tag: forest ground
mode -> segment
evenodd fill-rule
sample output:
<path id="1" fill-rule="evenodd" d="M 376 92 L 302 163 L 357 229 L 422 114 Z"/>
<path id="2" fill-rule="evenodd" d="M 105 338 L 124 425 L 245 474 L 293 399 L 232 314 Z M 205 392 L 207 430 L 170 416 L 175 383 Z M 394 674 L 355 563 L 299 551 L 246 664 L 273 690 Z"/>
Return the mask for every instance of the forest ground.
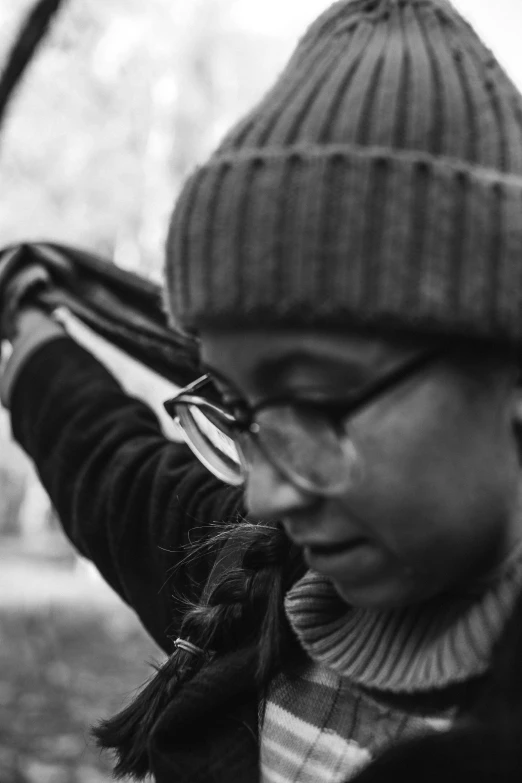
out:
<path id="1" fill-rule="evenodd" d="M 134 616 L 105 585 L 59 546 L 57 552 L 48 546 L 38 551 L 28 552 L 17 541 L 0 541 L 0 782 L 5 783 L 110 783 L 111 760 L 96 749 L 89 733 L 93 723 L 116 712 L 148 676 L 150 662 L 161 659 L 161 654 L 141 628 Z"/>

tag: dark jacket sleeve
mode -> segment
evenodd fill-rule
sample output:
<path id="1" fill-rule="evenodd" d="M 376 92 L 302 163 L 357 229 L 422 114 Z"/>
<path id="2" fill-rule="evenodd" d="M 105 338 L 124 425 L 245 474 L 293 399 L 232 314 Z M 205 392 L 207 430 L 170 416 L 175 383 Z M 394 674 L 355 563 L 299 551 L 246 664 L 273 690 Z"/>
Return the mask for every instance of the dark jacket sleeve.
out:
<path id="1" fill-rule="evenodd" d="M 198 463 L 186 446 L 171 442 L 163 435 L 157 417 L 147 405 L 127 395 L 113 377 L 93 356 L 67 337 L 61 337 L 40 348 L 23 367 L 13 389 L 11 416 L 14 436 L 32 459 L 69 538 L 81 554 L 93 561 L 107 582 L 137 613 L 146 629 L 163 649 L 172 649 L 167 635 L 174 633 L 187 601 L 197 599 L 215 558 L 215 548 L 196 558 L 189 555 L 187 544 L 209 539 L 217 523 L 236 521 L 241 510 L 241 492 L 217 481 Z"/>

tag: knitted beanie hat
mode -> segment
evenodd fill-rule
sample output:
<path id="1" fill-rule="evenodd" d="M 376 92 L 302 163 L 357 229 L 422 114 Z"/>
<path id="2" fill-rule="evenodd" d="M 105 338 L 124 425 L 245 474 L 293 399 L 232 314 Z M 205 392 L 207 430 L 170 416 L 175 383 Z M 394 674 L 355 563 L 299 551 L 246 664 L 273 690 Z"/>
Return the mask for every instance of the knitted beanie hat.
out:
<path id="1" fill-rule="evenodd" d="M 489 51 L 447 0 L 340 0 L 311 26 L 276 84 L 257 107 L 228 135 L 213 156 L 190 178 L 179 199 L 170 228 L 167 252 L 167 294 L 174 322 L 187 331 L 218 327 L 277 326 L 340 328 L 353 323 L 522 342 L 522 97 Z"/>

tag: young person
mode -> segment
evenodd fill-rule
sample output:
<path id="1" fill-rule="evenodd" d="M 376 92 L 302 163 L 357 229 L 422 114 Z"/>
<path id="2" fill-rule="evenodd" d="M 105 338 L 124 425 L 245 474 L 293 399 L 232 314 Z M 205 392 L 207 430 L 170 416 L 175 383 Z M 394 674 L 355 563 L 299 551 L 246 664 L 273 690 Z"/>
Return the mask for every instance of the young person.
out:
<path id="1" fill-rule="evenodd" d="M 173 215 L 167 248 L 166 297 L 174 326 L 198 336 L 204 376 L 166 406 L 182 423 L 191 449 L 165 441 L 152 411 L 125 395 L 108 372 L 35 307 L 10 307 L 14 350 L 3 379 L 3 398 L 10 407 L 14 434 L 35 462 L 70 539 L 135 611 L 170 657 L 133 704 L 97 731 L 101 744 L 117 750 L 119 774 L 154 775 L 157 781 L 263 781 L 269 783 L 363 780 L 514 780 L 522 770 L 518 656 L 522 644 L 517 602 L 522 582 L 520 426 L 522 407 L 518 354 L 522 331 L 522 98 L 478 37 L 446 0 L 340 0 L 312 24 L 276 85 L 187 182 Z M 2 293 L 6 308 L 17 276 Z"/>

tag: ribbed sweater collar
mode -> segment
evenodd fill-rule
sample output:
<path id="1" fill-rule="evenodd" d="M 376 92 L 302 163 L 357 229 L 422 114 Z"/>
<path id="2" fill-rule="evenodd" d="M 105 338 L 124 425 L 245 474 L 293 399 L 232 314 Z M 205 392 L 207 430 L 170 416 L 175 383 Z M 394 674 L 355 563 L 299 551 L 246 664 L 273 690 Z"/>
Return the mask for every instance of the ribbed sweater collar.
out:
<path id="1" fill-rule="evenodd" d="M 342 600 L 329 580 L 311 570 L 286 594 L 285 605 L 288 619 L 301 644 L 312 660 L 327 667 L 357 684 L 369 688 L 397 693 L 411 693 L 444 688 L 484 674 L 488 668 L 493 646 L 500 636 L 522 587 L 522 552 L 520 549 L 481 592 L 467 595 L 444 595 L 425 604 L 398 610 L 373 610 L 350 607 Z"/>

